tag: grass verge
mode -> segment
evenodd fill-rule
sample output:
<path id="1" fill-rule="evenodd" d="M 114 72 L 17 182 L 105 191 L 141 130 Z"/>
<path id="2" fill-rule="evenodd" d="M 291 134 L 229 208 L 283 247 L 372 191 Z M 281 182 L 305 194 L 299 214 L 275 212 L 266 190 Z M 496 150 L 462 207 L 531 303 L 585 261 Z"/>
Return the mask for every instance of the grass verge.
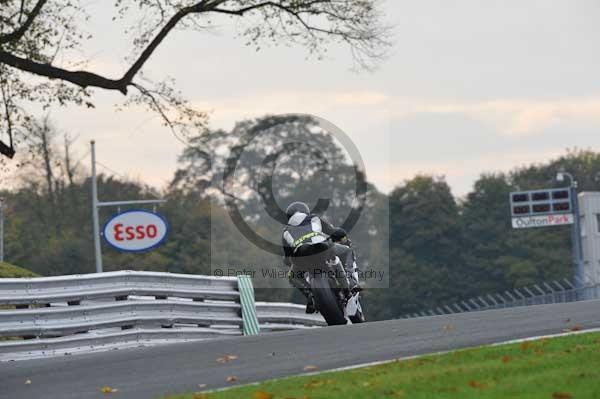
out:
<path id="1" fill-rule="evenodd" d="M 441 355 L 430 355 L 408 360 L 399 360 L 386 364 L 336 372 L 327 372 L 316 375 L 286 378 L 212 393 L 194 393 L 178 396 L 171 396 L 167 399 L 231 399 L 235 398 L 262 399 L 323 399 L 422 398 L 477 398 L 486 399 L 509 398 L 541 398 L 545 399 L 600 398 L 600 333 L 586 333 L 561 337 L 463 350 Z"/>
<path id="2" fill-rule="evenodd" d="M 10 278 L 31 277 L 35 277 L 40 276 L 35 273 L 23 268 L 4 262 L 0 262 L 0 278 Z"/>
<path id="3" fill-rule="evenodd" d="M 40 276 L 26 269 L 4 262 L 0 262 L 0 278 L 12 278 L 29 277 L 33 277 Z M 12 305 L 0 305 L 0 310 L 13 309 L 16 307 Z M 5 341 L 10 340 L 21 339 L 14 337 L 0 337 L 0 341 Z"/>

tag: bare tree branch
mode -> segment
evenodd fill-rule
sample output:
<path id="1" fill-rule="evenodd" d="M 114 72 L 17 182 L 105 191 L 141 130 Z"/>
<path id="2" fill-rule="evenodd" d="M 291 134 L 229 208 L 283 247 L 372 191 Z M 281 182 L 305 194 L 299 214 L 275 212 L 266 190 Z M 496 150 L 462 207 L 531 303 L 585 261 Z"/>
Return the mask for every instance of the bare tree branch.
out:
<path id="1" fill-rule="evenodd" d="M 133 79 L 159 45 L 184 17 L 190 14 L 204 12 L 212 9 L 226 0 L 203 0 L 192 6 L 181 9 L 171 18 L 128 70 L 121 79 L 110 79 L 92 72 L 84 71 L 71 71 L 48 64 L 40 63 L 32 60 L 19 57 L 6 51 L 0 50 L 0 62 L 27 72 L 55 79 L 59 79 L 70 82 L 83 88 L 96 87 L 111 90 L 117 90 L 127 95 L 127 87 L 132 84 Z M 7 38 L 14 36 L 18 32 L 29 26 L 41 8 L 46 0 L 40 0 L 21 29 L 0 39 L 0 43 Z"/>
<path id="2" fill-rule="evenodd" d="M 19 40 L 27 31 L 34 21 L 47 1 L 48 0 L 38 0 L 35 6 L 29 14 L 27 19 L 24 24 L 14 31 L 6 35 L 0 37 L 0 44 L 3 44 Z M 22 9 L 23 3 L 21 3 L 21 11 Z"/>
<path id="3" fill-rule="evenodd" d="M 120 79 L 118 80 L 109 79 L 91 72 L 81 71 L 71 71 L 48 64 L 41 63 L 28 59 L 22 58 L 8 52 L 0 50 L 0 62 L 24 71 L 47 77 L 53 79 L 59 79 L 70 82 L 83 88 L 92 86 L 110 90 L 117 90 L 127 95 L 127 89 L 128 83 Z"/>
<path id="4" fill-rule="evenodd" d="M 227 9 L 214 8 L 212 11 L 229 14 L 240 16 L 242 16 L 246 13 L 253 10 L 269 6 L 277 8 L 287 12 L 293 12 L 291 7 L 278 3 L 271 1 L 264 1 L 266 2 L 258 3 L 253 5 L 238 9 L 233 10 Z M 308 9 L 313 5 L 320 3 L 326 3 L 332 0 L 314 0 L 314 1 L 302 3 L 298 3 L 297 7 Z"/>
<path id="5" fill-rule="evenodd" d="M 207 0 L 203 0 L 190 7 L 183 8 L 175 14 L 159 32 L 156 36 L 145 49 L 123 77 L 122 80 L 130 83 L 155 50 L 177 24 L 186 16 L 193 13 L 200 13 L 205 11 L 212 10 L 218 5 L 224 2 L 226 0 L 219 0 L 213 1 Z"/>

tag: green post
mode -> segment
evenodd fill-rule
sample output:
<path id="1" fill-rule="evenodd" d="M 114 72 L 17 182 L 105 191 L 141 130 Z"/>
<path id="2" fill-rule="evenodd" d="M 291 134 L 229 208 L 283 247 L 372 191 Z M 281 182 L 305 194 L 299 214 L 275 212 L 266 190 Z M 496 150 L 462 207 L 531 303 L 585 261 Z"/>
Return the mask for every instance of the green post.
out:
<path id="1" fill-rule="evenodd" d="M 253 285 L 250 277 L 246 275 L 240 275 L 238 278 L 238 289 L 240 293 L 240 301 L 243 324 L 243 335 L 255 335 L 259 334 L 260 330 L 258 319 L 257 319 Z"/>

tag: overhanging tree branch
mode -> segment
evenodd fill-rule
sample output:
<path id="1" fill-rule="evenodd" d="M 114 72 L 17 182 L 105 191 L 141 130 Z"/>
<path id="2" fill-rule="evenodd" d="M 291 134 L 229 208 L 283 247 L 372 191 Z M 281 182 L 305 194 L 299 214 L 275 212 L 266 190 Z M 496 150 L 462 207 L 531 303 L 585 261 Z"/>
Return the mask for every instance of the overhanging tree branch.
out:
<path id="1" fill-rule="evenodd" d="M 271 1 L 264 1 L 266 2 L 259 3 L 249 6 L 243 8 L 235 9 L 227 9 L 215 8 L 211 11 L 234 15 L 241 16 L 250 11 L 269 6 L 273 7 L 278 8 L 286 12 L 293 13 L 292 6 L 286 6 L 282 4 Z M 313 0 L 315 1 L 301 3 L 297 3 L 296 8 L 301 8 L 307 10 L 312 6 L 319 3 L 327 3 L 332 0 Z"/>
<path id="2" fill-rule="evenodd" d="M 71 71 L 48 64 L 39 63 L 28 59 L 22 58 L 8 52 L 0 50 L 0 62 L 18 69 L 53 79 L 59 79 L 70 82 L 83 88 L 92 86 L 112 90 L 117 90 L 125 94 L 127 93 L 127 87 L 129 83 L 121 79 L 117 80 L 109 79 L 91 72 L 81 71 Z"/>
<path id="3" fill-rule="evenodd" d="M 32 10 L 29 14 L 24 24 L 14 31 L 10 33 L 0 37 L 0 44 L 11 43 L 9 42 L 17 41 L 24 35 L 32 24 L 35 19 L 39 14 L 42 8 L 48 0 L 38 0 L 38 1 Z"/>
<path id="4" fill-rule="evenodd" d="M 183 8 L 176 13 L 159 32 L 156 36 L 144 50 L 139 57 L 125 74 L 122 79 L 124 81 L 131 82 L 135 76 L 147 61 L 155 50 L 159 45 L 184 17 L 190 14 L 203 12 L 211 10 L 226 0 L 217 0 L 213 1 L 205 0 L 189 7 Z"/>
<path id="5" fill-rule="evenodd" d="M 145 64 L 159 45 L 179 23 L 185 16 L 206 12 L 213 12 L 241 16 L 251 11 L 268 7 L 278 9 L 292 16 L 309 32 L 314 31 L 335 36 L 340 36 L 353 40 L 360 40 L 360 37 L 354 37 L 351 32 L 332 30 L 310 25 L 302 18 L 301 13 L 318 14 L 325 13 L 332 17 L 331 13 L 324 10 L 312 9 L 315 5 L 332 3 L 332 0 L 317 0 L 286 4 L 270 1 L 260 2 L 249 6 L 236 9 L 218 8 L 228 0 L 202 0 L 190 6 L 182 8 L 172 16 L 131 66 L 120 79 L 111 79 L 92 72 L 84 71 L 71 71 L 66 69 L 20 57 L 6 51 L 0 50 L 0 62 L 24 71 L 54 79 L 59 79 L 70 82 L 83 88 L 94 87 L 118 91 L 127 95 L 127 89 L 132 83 L 134 78 Z M 22 37 L 37 16 L 47 0 L 39 0 L 23 25 L 15 31 L 7 35 L 0 37 L 0 44 L 6 42 L 13 41 Z M 343 20 L 342 16 L 335 16 L 339 19 Z"/>
<path id="6" fill-rule="evenodd" d="M 92 72 L 84 71 L 72 71 L 20 57 L 6 51 L 0 50 L 0 62 L 24 71 L 54 79 L 59 79 L 70 82 L 83 88 L 96 87 L 111 90 L 117 90 L 127 95 L 127 87 L 132 84 L 133 79 L 159 45 L 184 17 L 190 14 L 209 11 L 226 0 L 203 0 L 190 7 L 183 8 L 175 14 L 159 32 L 121 79 L 110 79 Z M 30 15 L 27 22 L 17 31 L 5 36 L 4 40 L 9 37 L 15 37 L 22 30 L 22 35 L 39 12 L 46 0 L 40 0 Z"/>

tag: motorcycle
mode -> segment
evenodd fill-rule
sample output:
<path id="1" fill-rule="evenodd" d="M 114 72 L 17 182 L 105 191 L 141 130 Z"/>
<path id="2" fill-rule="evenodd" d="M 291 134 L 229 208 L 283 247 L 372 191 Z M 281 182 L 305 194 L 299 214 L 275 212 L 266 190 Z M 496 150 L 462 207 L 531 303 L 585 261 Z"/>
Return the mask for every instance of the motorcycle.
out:
<path id="1" fill-rule="evenodd" d="M 328 325 L 338 325 L 364 323 L 365 319 L 360 302 L 360 292 L 352 292 L 350 296 L 344 294 L 349 291 L 344 269 L 341 260 L 336 254 L 335 256 L 320 262 L 321 266 L 314 266 L 310 268 L 304 268 L 306 281 L 310 285 L 315 304 L 315 308 L 324 318 Z M 353 276 L 358 282 L 358 272 L 356 262 L 353 262 Z"/>

